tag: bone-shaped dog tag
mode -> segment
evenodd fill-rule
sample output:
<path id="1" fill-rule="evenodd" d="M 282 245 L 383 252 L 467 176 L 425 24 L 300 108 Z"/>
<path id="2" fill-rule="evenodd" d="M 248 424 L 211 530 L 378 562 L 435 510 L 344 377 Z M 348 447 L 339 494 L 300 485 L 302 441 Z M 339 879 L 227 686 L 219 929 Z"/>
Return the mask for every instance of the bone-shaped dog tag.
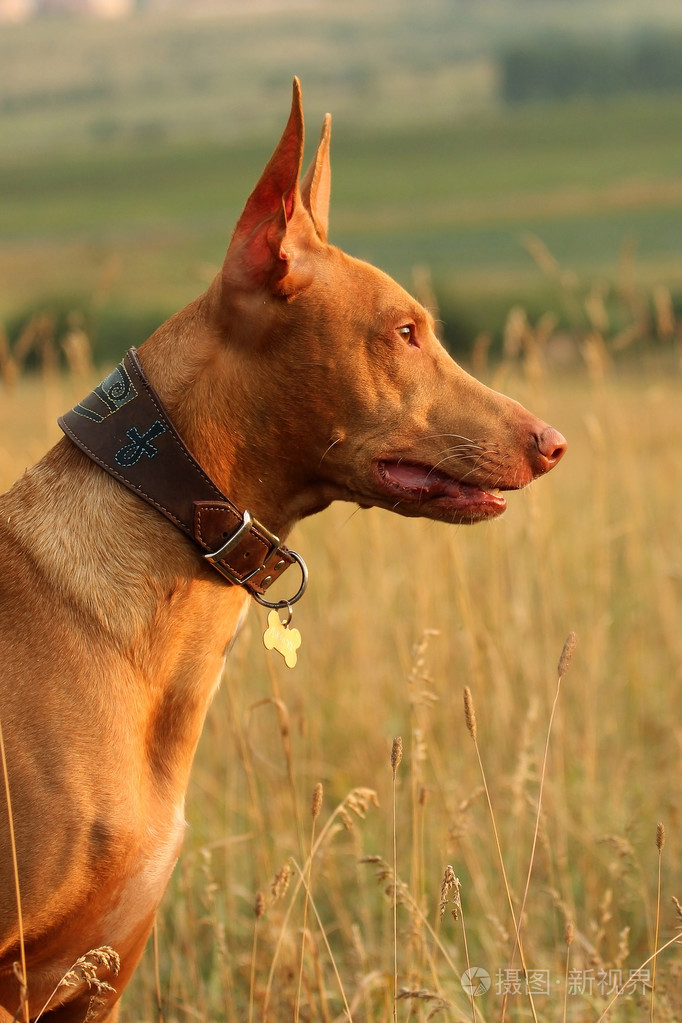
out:
<path id="1" fill-rule="evenodd" d="M 267 650 L 275 649 L 282 655 L 287 666 L 291 668 L 295 667 L 297 660 L 297 651 L 301 644 L 300 630 L 288 628 L 291 620 L 291 610 L 286 622 L 282 622 L 277 611 L 271 610 L 268 616 L 268 627 L 263 634 L 263 641 Z"/>

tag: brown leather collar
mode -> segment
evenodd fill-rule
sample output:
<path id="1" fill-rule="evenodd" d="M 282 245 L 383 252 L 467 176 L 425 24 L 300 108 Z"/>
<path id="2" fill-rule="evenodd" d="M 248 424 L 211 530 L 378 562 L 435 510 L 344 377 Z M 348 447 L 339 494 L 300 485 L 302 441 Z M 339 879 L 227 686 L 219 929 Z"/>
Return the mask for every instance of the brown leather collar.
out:
<path id="1" fill-rule="evenodd" d="M 230 582 L 244 587 L 261 603 L 268 607 L 281 608 L 291 605 L 302 596 L 307 582 L 307 570 L 301 556 L 280 544 L 279 538 L 269 531 L 246 511 L 242 512 L 219 490 L 190 453 L 169 418 L 158 396 L 144 375 L 135 348 L 130 348 L 122 362 L 86 398 L 57 420 L 63 431 L 92 460 L 163 514 L 202 549 L 205 560 Z M 281 574 L 295 562 L 300 566 L 302 580 L 298 592 L 287 600 L 269 602 L 261 596 Z"/>

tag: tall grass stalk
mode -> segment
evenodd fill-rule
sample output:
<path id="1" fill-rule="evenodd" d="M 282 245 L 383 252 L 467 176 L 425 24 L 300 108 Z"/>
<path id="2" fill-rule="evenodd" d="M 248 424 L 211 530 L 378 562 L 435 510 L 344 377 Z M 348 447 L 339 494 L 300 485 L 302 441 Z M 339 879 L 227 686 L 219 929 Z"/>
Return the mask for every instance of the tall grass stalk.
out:
<path id="1" fill-rule="evenodd" d="M 477 739 L 477 725 L 473 698 L 468 685 L 464 690 L 464 704 L 466 724 L 473 741 L 488 807 L 497 855 L 511 917 L 515 931 L 517 944 L 522 964 L 524 976 L 528 975 L 523 945 L 520 938 L 520 932 L 509 885 L 491 797 Z M 534 1023 L 538 1023 L 532 992 L 528 987 L 528 998 Z M 503 1019 L 507 996 L 505 991 L 502 1015 Z"/>
<path id="2" fill-rule="evenodd" d="M 158 915 L 154 922 L 152 934 L 153 948 L 154 978 L 154 989 L 156 1001 L 157 1017 L 157 1023 L 164 1023 L 163 1004 L 162 999 L 160 973 L 159 952 L 158 919 Z"/>
<path id="3" fill-rule="evenodd" d="M 565 928 L 564 937 L 566 949 L 564 984 L 563 1017 L 563 1023 L 566 1023 L 567 1018 L 568 1000 L 568 988 L 569 974 L 570 952 L 574 937 L 574 929 L 572 921 L 567 921 Z"/>
<path id="4" fill-rule="evenodd" d="M 403 744 L 402 737 L 396 736 L 393 741 L 391 755 L 392 777 L 392 841 L 393 863 L 393 876 L 394 880 L 392 905 L 393 917 L 393 1017 L 397 1022 L 398 978 L 398 952 L 397 919 L 398 892 L 397 883 L 397 812 L 396 785 L 397 771 L 403 757 Z"/>
<path id="5" fill-rule="evenodd" d="M 348 813 L 349 809 L 358 816 L 363 817 L 370 805 L 378 805 L 374 790 L 363 788 L 358 788 L 353 790 L 336 806 L 311 848 L 309 859 L 312 860 L 322 845 L 334 832 L 334 828 L 339 818 Z M 304 875 L 300 868 L 296 865 L 299 877 L 291 895 L 290 900 L 281 925 L 277 941 L 270 964 L 264 999 L 263 1016 L 263 1023 L 267 1023 L 268 1013 L 271 1007 L 271 995 L 275 971 L 289 919 L 293 910 L 298 893 L 304 884 Z M 303 868 L 308 871 L 308 859 Z"/>
<path id="6" fill-rule="evenodd" d="M 316 821 L 322 807 L 323 789 L 320 782 L 315 787 L 312 798 L 311 811 L 312 822 L 311 831 L 310 852 L 306 866 L 307 874 L 305 887 L 303 915 L 300 959 L 298 985 L 294 1016 L 295 1023 L 298 1023 L 300 1012 L 300 1004 L 307 932 L 307 922 L 309 895 L 311 884 L 313 855 Z"/>
<path id="7" fill-rule="evenodd" d="M 656 960 L 660 954 L 676 943 L 682 944 L 682 934 L 678 933 L 671 938 L 660 947 L 655 950 L 647 959 L 642 962 L 635 973 L 642 971 L 650 963 Z M 615 1003 L 627 989 L 632 980 L 628 979 L 617 990 L 598 1018 L 596 1023 L 603 1023 Z"/>
<path id="8" fill-rule="evenodd" d="M 542 802 L 552 728 L 561 690 L 561 684 L 570 664 L 576 645 L 576 633 L 570 632 L 566 640 L 559 659 L 557 673 L 557 683 L 547 728 L 541 768 L 536 815 L 526 881 L 516 927 L 515 938 L 508 968 L 512 968 L 516 952 L 521 943 L 520 934 L 530 886 L 536 851 L 542 810 Z M 506 992 L 503 1004 L 503 1017 L 507 999 Z"/>
<path id="9" fill-rule="evenodd" d="M 253 1019 L 255 1000 L 255 983 L 257 959 L 258 936 L 259 922 L 265 911 L 265 898 L 262 892 L 258 891 L 254 903 L 254 918 L 249 989 L 249 1002 L 248 1017 L 249 1023 L 252 1023 Z"/>
<path id="10" fill-rule="evenodd" d="M 458 892 L 458 903 L 462 932 L 463 943 L 465 955 L 466 969 L 470 976 L 471 964 L 464 915 Z M 476 1023 L 476 1006 L 473 988 L 470 988 L 470 999 L 472 1014 L 472 1023 Z"/>
<path id="11" fill-rule="evenodd" d="M 23 918 L 18 864 L 10 788 L 2 723 L 0 718 L 0 754 L 1 758 L 8 820 L 14 884 L 19 938 L 20 970 L 20 1008 L 17 1014 L 22 1013 L 25 1023 L 29 1023 L 30 1018 L 28 992 L 28 984 L 25 949 Z"/>
<path id="12" fill-rule="evenodd" d="M 303 886 L 313 912 L 323 941 L 328 954 L 329 960 L 336 978 L 340 994 L 343 1004 L 345 1017 L 352 1023 L 352 1013 L 346 996 L 343 982 L 339 972 L 338 967 L 325 930 L 324 924 L 318 912 L 317 907 L 307 884 L 304 873 L 300 866 L 292 859 L 292 864 L 299 876 L 299 881 Z"/>
<path id="13" fill-rule="evenodd" d="M 658 947 L 660 918 L 662 853 L 665 842 L 665 828 L 662 822 L 658 822 L 656 833 L 656 843 L 658 854 L 656 914 L 655 928 L 654 949 Z M 655 992 L 657 959 L 654 959 L 652 966 L 652 974 L 650 1000 L 650 1023 L 653 1023 L 655 1006 Z"/>
<path id="14" fill-rule="evenodd" d="M 299 853 L 302 859 L 304 858 L 303 823 L 298 801 L 298 795 L 294 770 L 289 713 L 286 703 L 282 698 L 273 658 L 267 658 L 267 667 L 273 694 L 272 700 L 277 712 L 281 743 L 286 763 L 288 786 L 297 830 Z"/>
<path id="15" fill-rule="evenodd" d="M 445 871 L 441 885 L 441 897 L 439 907 L 441 920 L 449 901 L 452 903 L 452 915 L 455 920 L 459 919 L 461 924 L 467 974 L 471 969 L 471 964 L 463 910 L 461 898 L 461 883 L 454 873 L 452 866 L 448 865 Z M 476 1008 L 473 988 L 470 988 L 469 994 L 471 1006 L 473 1023 L 476 1019 Z"/>

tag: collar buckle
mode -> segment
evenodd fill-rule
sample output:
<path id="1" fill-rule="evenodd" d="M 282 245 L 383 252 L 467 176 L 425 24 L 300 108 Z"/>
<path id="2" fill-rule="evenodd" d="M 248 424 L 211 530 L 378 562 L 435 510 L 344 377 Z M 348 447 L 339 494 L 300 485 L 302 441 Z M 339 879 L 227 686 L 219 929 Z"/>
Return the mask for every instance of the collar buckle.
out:
<path id="1" fill-rule="evenodd" d="M 280 543 L 279 538 L 251 516 L 248 510 L 244 510 L 241 523 L 221 547 L 203 556 L 207 561 L 230 581 L 238 585 L 246 585 L 255 575 L 259 573 L 278 549 Z M 269 544 L 269 550 L 263 561 L 247 574 L 242 576 L 237 575 L 223 560 L 226 556 L 230 554 L 254 528 L 265 537 Z"/>
<path id="2" fill-rule="evenodd" d="M 265 607 L 279 610 L 295 603 L 302 597 L 307 585 L 308 573 L 306 564 L 297 553 L 287 548 L 286 552 L 299 566 L 301 573 L 301 583 L 297 592 L 287 599 L 273 602 L 267 600 L 255 590 L 248 587 L 248 583 L 257 575 L 261 573 L 272 557 L 282 550 L 279 538 L 265 527 L 246 510 L 243 513 L 241 523 L 221 547 L 204 555 L 204 559 L 230 582 L 249 589 L 254 599 Z M 239 575 L 223 560 L 255 529 L 266 540 L 269 546 L 268 552 L 262 562 L 246 575 Z"/>

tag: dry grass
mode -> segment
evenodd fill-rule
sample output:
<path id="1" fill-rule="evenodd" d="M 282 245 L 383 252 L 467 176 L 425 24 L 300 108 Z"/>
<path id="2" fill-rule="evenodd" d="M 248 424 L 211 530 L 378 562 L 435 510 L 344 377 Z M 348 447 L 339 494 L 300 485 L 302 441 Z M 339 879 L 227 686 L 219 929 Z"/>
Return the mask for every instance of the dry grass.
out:
<path id="1" fill-rule="evenodd" d="M 228 663 L 224 684 L 209 715 L 188 796 L 189 834 L 157 924 L 162 1012 L 157 1009 L 152 944 L 126 996 L 122 1020 L 267 1020 L 382 1021 L 401 1020 L 499 1020 L 506 992 L 508 1020 L 638 1020 L 654 1014 L 658 1023 L 671 1023 L 682 1015 L 682 962 L 675 938 L 682 924 L 679 795 L 680 728 L 677 697 L 682 679 L 682 530 L 677 503 L 682 467 L 679 367 L 673 357 L 616 371 L 593 338 L 590 368 L 547 377 L 529 357 L 525 374 L 514 358 L 493 381 L 563 430 L 571 449 L 553 476 L 514 496 L 503 520 L 473 529 L 453 528 L 339 506 L 299 527 L 295 541 L 312 570 L 310 591 L 295 617 L 304 639 L 297 668 L 289 673 L 261 647 L 262 616 L 256 608 Z M 57 436 L 54 418 L 85 386 L 50 375 L 0 390 L 0 482 L 7 484 Z M 532 1010 L 522 967 L 511 959 L 516 936 L 475 751 L 479 749 L 532 992 Z M 450 863 L 467 926 L 440 912 L 441 882 Z M 459 977 L 469 965 L 491 973 L 491 989 L 476 998 L 463 991 Z M 570 629 L 579 637 L 569 671 L 564 650 L 558 700 L 557 659 Z M 476 703 L 474 748 L 460 699 L 465 685 Z M 307 824 L 298 810 L 320 783 L 325 793 Z M 629 976 L 644 963 L 651 984 L 655 962 L 655 991 Z M 405 737 L 401 767 L 390 756 L 396 734 Z M 665 825 L 665 848 L 653 840 L 659 820 Z M 666 951 L 651 961 L 656 943 Z"/>

